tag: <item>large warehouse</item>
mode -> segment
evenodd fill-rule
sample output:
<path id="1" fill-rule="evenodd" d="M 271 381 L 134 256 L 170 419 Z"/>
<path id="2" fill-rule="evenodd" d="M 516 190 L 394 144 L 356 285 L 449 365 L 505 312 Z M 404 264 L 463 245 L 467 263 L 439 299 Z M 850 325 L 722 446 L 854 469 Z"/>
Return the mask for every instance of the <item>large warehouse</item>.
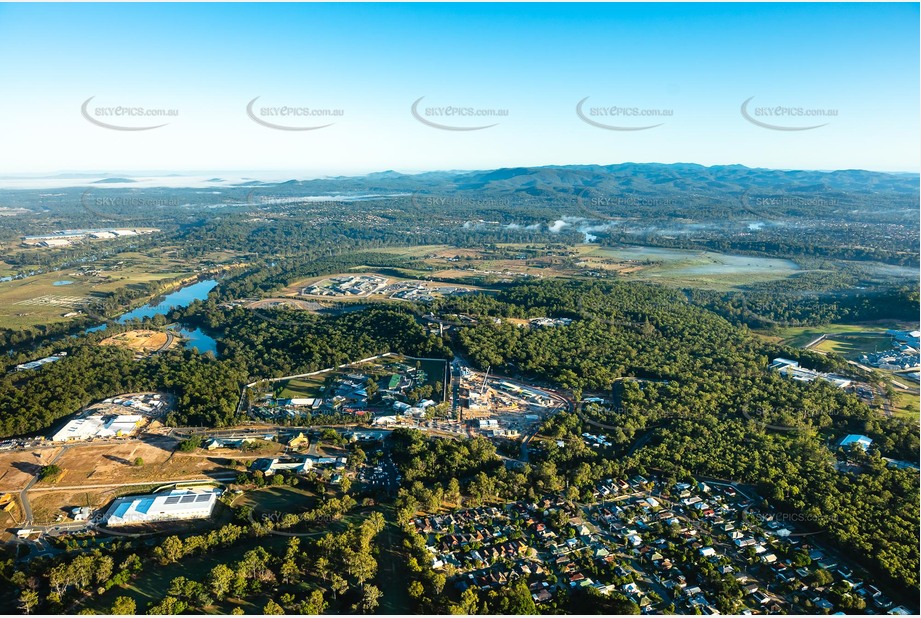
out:
<path id="1" fill-rule="evenodd" d="M 95 415 L 73 420 L 68 423 L 52 437 L 53 441 L 87 440 L 93 438 L 101 438 L 132 435 L 136 430 L 138 425 L 144 418 L 140 415 L 118 415 L 105 417 L 98 415 Z"/>
<path id="2" fill-rule="evenodd" d="M 108 526 L 117 526 L 162 521 L 209 518 L 221 490 L 211 488 L 195 490 L 174 490 L 168 493 L 137 496 L 129 496 L 116 499 L 105 514 L 104 521 Z"/>

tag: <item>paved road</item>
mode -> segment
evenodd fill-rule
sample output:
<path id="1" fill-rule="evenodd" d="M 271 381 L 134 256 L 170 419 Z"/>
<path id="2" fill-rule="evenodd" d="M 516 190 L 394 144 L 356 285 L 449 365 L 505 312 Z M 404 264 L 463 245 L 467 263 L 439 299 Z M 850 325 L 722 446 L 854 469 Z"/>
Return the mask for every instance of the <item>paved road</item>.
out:
<path id="1" fill-rule="evenodd" d="M 217 482 L 232 481 L 236 479 L 237 473 L 225 474 L 208 477 L 202 477 L 186 479 L 166 480 L 155 480 L 140 482 L 117 483 L 88 485 L 62 486 L 44 487 L 30 490 L 36 492 L 42 491 L 47 492 L 51 491 L 72 490 L 97 489 L 114 488 L 136 486 L 161 485 L 167 485 L 216 481 Z"/>
<path id="2" fill-rule="evenodd" d="M 23 514 L 24 518 L 23 523 L 23 527 L 27 527 L 31 525 L 33 520 L 33 512 L 28 497 L 27 493 L 32 486 L 39 481 L 40 468 L 26 486 L 20 493 L 20 502 L 23 508 Z M 64 446 L 61 451 L 50 461 L 48 465 L 55 463 L 63 454 L 69 450 L 70 446 Z"/>
<path id="3" fill-rule="evenodd" d="M 175 337 L 171 331 L 166 330 L 167 340 L 155 353 L 160 353 L 165 351 L 169 349 L 169 348 L 173 342 Z"/>

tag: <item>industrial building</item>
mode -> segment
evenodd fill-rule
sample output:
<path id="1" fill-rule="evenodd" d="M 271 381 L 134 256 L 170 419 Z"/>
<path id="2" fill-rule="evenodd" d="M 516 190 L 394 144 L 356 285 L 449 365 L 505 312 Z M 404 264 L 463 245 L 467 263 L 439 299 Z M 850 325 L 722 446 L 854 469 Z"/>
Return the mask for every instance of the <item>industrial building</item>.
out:
<path id="1" fill-rule="evenodd" d="M 345 468 L 347 461 L 347 457 L 329 457 L 305 455 L 286 458 L 262 458 L 254 460 L 251 466 L 251 470 L 260 471 L 266 476 L 270 476 L 280 471 L 290 471 L 296 474 L 307 474 L 316 466 L 325 466 L 330 465 L 336 468 Z"/>
<path id="2" fill-rule="evenodd" d="M 74 440 L 88 440 L 94 438 L 105 438 L 132 435 L 144 417 L 140 415 L 117 415 L 105 417 L 98 414 L 72 420 L 50 438 L 56 442 L 64 442 Z"/>
<path id="3" fill-rule="evenodd" d="M 867 450 L 873 442 L 873 440 L 867 436 L 855 434 L 851 434 L 842 439 L 840 446 L 845 448 L 852 445 L 862 448 L 863 450 Z"/>
<path id="4" fill-rule="evenodd" d="M 793 379 L 797 381 L 808 382 L 818 379 L 826 381 L 840 388 L 844 388 L 850 385 L 852 381 L 850 379 L 832 374 L 827 374 L 808 369 L 801 367 L 797 361 L 778 357 L 773 360 L 768 368 L 777 370 L 781 374 Z"/>
<path id="5" fill-rule="evenodd" d="M 62 352 L 57 354 L 37 360 L 17 365 L 16 368 L 17 371 L 25 371 L 39 368 L 43 365 L 58 361 L 67 356 L 67 352 Z"/>
<path id="6" fill-rule="evenodd" d="M 115 500 L 104 516 L 104 521 L 109 527 L 164 521 L 210 518 L 221 489 L 210 489 L 198 490 L 177 489 L 168 493 L 122 497 Z"/>

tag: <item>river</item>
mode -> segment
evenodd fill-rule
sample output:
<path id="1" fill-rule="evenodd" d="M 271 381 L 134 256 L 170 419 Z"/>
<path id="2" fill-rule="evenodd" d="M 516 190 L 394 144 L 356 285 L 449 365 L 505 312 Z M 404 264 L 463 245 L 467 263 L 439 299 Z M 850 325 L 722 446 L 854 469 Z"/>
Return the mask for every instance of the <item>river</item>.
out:
<path id="1" fill-rule="evenodd" d="M 171 293 L 164 295 L 157 304 L 148 304 L 125 313 L 118 317 L 115 322 L 123 324 L 132 319 L 138 319 L 151 318 L 157 315 L 165 315 L 174 309 L 187 307 L 196 300 L 205 300 L 212 289 L 219 283 L 213 279 L 208 279 L 185 286 Z M 215 340 L 200 329 L 172 328 L 175 332 L 187 340 L 186 346 L 196 348 L 202 353 L 210 351 L 216 356 L 217 352 Z M 87 333 L 107 330 L 107 323 L 87 329 Z"/>

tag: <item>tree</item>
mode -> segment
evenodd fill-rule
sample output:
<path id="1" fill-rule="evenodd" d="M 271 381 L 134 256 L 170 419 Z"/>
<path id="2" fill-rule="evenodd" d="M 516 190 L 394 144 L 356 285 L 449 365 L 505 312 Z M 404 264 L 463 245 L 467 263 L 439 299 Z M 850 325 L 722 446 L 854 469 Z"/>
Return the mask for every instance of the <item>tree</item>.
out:
<path id="1" fill-rule="evenodd" d="M 376 609 L 382 596 L 382 593 L 378 587 L 373 585 L 369 585 L 365 587 L 360 604 L 360 606 L 364 613 L 371 613 Z"/>
<path id="2" fill-rule="evenodd" d="M 419 580 L 415 580 L 410 583 L 408 590 L 408 594 L 414 599 L 420 599 L 424 595 L 425 591 L 423 584 Z"/>
<path id="3" fill-rule="evenodd" d="M 154 550 L 154 554 L 159 560 L 162 565 L 178 561 L 183 555 L 183 541 L 177 536 L 173 535 L 168 537 Z"/>
<path id="4" fill-rule="evenodd" d="M 284 615 L 285 613 L 283 608 L 275 601 L 270 599 L 263 608 L 263 615 Z"/>
<path id="5" fill-rule="evenodd" d="M 373 577 L 377 570 L 377 563 L 373 556 L 368 551 L 362 550 L 360 551 L 352 552 L 347 558 L 346 564 L 347 568 L 347 572 L 355 578 L 359 584 L 363 586 L 365 581 Z"/>
<path id="6" fill-rule="evenodd" d="M 330 578 L 330 586 L 334 594 L 334 598 L 348 590 L 348 582 L 342 577 L 338 573 L 333 573 Z"/>
<path id="7" fill-rule="evenodd" d="M 536 606 L 526 585 L 522 580 L 516 580 L 515 582 L 505 585 L 497 591 L 491 591 L 489 595 L 489 603 L 490 613 L 506 615 L 533 615 L 538 613 Z"/>
<path id="8" fill-rule="evenodd" d="M 136 603 L 131 597 L 125 596 L 119 596 L 114 601 L 109 613 L 112 615 L 132 615 L 136 614 Z"/>
<path id="9" fill-rule="evenodd" d="M 178 450 L 182 452 L 191 452 L 195 450 L 201 446 L 202 442 L 201 436 L 195 435 L 180 442 L 178 446 Z"/>
<path id="10" fill-rule="evenodd" d="M 816 585 L 820 587 L 826 586 L 834 581 L 834 578 L 829 571 L 820 568 L 816 570 L 813 574 L 813 580 Z"/>
<path id="11" fill-rule="evenodd" d="M 301 571 L 294 559 L 286 559 L 282 564 L 279 571 L 283 583 L 291 583 L 296 580 Z"/>
<path id="12" fill-rule="evenodd" d="M 474 615 L 480 613 L 481 607 L 481 603 L 476 589 L 472 587 L 468 587 L 461 595 L 459 606 L 458 604 L 459 613 L 467 615 Z"/>
<path id="13" fill-rule="evenodd" d="M 448 483 L 447 489 L 445 491 L 444 498 L 446 502 L 457 505 L 459 503 L 461 494 L 459 482 L 457 478 L 451 477 Z"/>
<path id="14" fill-rule="evenodd" d="M 109 556 L 100 556 L 95 562 L 95 566 L 94 581 L 98 584 L 103 584 L 111 577 L 114 569 L 114 560 Z"/>
<path id="15" fill-rule="evenodd" d="M 223 600 L 232 585 L 235 575 L 234 570 L 223 564 L 217 564 L 209 573 L 207 579 L 208 584 L 212 592 L 217 600 Z"/>
<path id="16" fill-rule="evenodd" d="M 171 596 L 166 596 L 161 602 L 151 607 L 146 614 L 151 615 L 177 615 L 183 613 L 188 607 L 186 602 L 175 597 Z"/>
<path id="17" fill-rule="evenodd" d="M 430 582 L 432 589 L 433 594 L 437 596 L 441 594 L 447 582 L 447 578 L 445 574 L 440 572 L 434 572 L 430 578 Z"/>
<path id="18" fill-rule="evenodd" d="M 313 590 L 306 600 L 300 605 L 300 613 L 304 615 L 318 615 L 323 613 L 326 609 L 328 605 L 324 599 L 322 590 Z"/>
<path id="19" fill-rule="evenodd" d="M 50 464 L 41 467 L 39 472 L 39 476 L 40 480 L 52 479 L 60 475 L 63 471 L 61 467 L 56 464 Z"/>
<path id="20" fill-rule="evenodd" d="M 640 613 L 639 607 L 628 598 L 618 593 L 605 595 L 593 587 L 574 589 L 570 597 L 569 612 L 576 614 L 632 615 Z"/>
<path id="21" fill-rule="evenodd" d="M 136 467 L 140 467 L 144 465 L 144 462 L 142 457 L 138 457 L 134 459 L 133 464 Z"/>
<path id="22" fill-rule="evenodd" d="M 314 563 L 314 570 L 317 575 L 320 579 L 325 581 L 329 578 L 330 568 L 329 559 L 323 556 L 319 556 Z"/>
<path id="23" fill-rule="evenodd" d="M 27 589 L 22 591 L 18 599 L 20 608 L 25 614 L 29 614 L 38 605 L 39 599 L 38 592 Z"/>

